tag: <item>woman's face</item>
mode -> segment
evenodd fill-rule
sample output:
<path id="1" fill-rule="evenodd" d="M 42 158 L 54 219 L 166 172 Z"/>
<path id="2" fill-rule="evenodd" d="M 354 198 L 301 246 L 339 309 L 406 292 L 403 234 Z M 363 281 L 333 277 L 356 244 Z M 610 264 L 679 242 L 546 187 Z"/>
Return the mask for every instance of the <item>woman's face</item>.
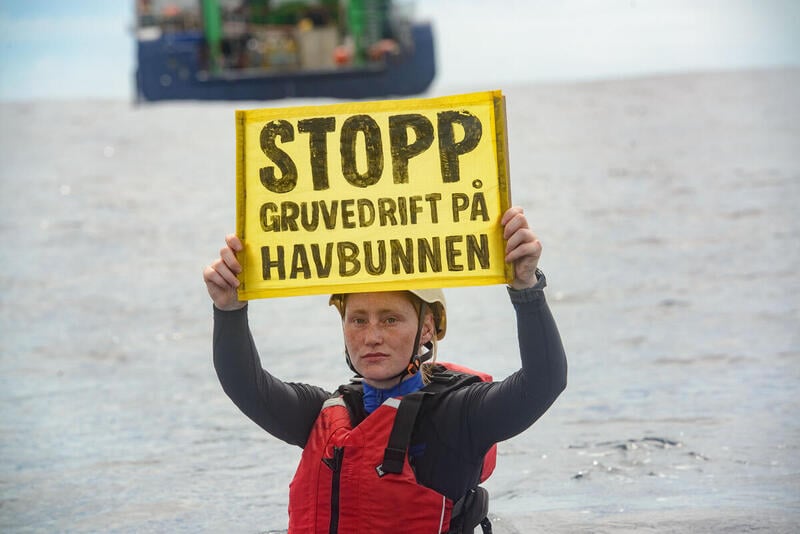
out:
<path id="1" fill-rule="evenodd" d="M 343 321 L 345 344 L 354 366 L 368 384 L 374 387 L 385 389 L 398 384 L 396 376 L 402 372 L 408 364 L 412 353 L 417 353 L 419 349 L 413 347 L 418 325 L 418 313 L 406 292 L 392 292 L 356 293 L 347 296 Z M 429 312 L 424 319 L 420 345 L 430 341 L 433 331 L 433 318 Z"/>

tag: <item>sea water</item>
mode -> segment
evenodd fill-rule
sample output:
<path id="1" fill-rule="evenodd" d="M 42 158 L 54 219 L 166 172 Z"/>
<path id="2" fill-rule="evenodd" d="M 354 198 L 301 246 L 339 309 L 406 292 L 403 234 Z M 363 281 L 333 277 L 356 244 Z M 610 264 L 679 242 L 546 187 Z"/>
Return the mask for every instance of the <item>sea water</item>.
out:
<path id="1" fill-rule="evenodd" d="M 800 338 L 800 246 L 800 99 L 800 70 L 776 70 L 502 88 L 507 96 L 512 193 L 545 245 L 541 266 L 548 278 L 547 294 L 567 351 L 570 369 L 568 389 L 530 430 L 500 445 L 497 471 L 488 484 L 497 532 L 793 531 L 800 522 Z M 200 274 L 235 227 L 234 109 L 299 104 L 286 102 L 132 104 L 110 101 L 0 103 L 0 236 L 2 243 L 0 318 L 0 529 L 7 532 L 262 532 L 286 529 L 287 489 L 301 452 L 272 438 L 244 417 L 221 391 L 211 363 L 211 306 Z M 330 389 L 347 379 L 338 318 L 323 296 L 256 301 L 250 308 L 251 326 L 265 366 L 282 379 L 311 382 Z M 502 286 L 448 289 L 448 333 L 439 355 L 503 378 L 519 367 L 513 311 Z"/>

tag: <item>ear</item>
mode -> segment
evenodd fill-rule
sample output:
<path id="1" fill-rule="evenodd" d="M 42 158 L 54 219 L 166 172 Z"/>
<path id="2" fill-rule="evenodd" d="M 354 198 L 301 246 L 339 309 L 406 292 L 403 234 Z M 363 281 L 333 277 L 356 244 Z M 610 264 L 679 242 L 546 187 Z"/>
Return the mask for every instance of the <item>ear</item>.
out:
<path id="1" fill-rule="evenodd" d="M 435 325 L 434 321 L 433 314 L 429 311 L 425 316 L 421 333 L 420 340 L 420 345 L 424 345 L 431 341 L 435 336 Z"/>

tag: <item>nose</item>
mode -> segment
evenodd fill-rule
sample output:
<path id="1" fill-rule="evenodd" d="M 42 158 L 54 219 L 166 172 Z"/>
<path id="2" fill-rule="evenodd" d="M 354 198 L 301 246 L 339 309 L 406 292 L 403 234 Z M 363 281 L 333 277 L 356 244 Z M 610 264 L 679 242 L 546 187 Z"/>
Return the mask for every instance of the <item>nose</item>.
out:
<path id="1" fill-rule="evenodd" d="M 381 344 L 383 340 L 382 333 L 381 329 L 379 325 L 374 323 L 370 323 L 365 329 L 364 338 L 365 345 L 374 346 Z"/>

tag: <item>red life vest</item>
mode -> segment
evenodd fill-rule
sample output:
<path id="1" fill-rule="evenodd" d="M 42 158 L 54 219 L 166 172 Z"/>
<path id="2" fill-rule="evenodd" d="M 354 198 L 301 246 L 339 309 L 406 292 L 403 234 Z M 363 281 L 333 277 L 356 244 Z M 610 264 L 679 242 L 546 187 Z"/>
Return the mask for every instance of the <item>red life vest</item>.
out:
<path id="1" fill-rule="evenodd" d="M 387 448 L 402 398 L 390 398 L 354 428 L 343 398 L 339 396 L 326 401 L 311 431 L 296 473 L 290 485 L 289 504 L 289 534 L 350 534 L 384 532 L 417 534 L 422 533 L 448 533 L 454 502 L 443 495 L 418 483 L 408 460 L 407 451 L 402 451 L 402 468 L 398 456 L 396 468 L 385 471 Z M 496 460 L 496 447 L 493 446 L 485 458 L 480 480 L 484 481 L 493 471 Z M 491 376 L 455 365 L 443 364 L 450 370 L 477 376 L 484 381 L 491 381 Z"/>

